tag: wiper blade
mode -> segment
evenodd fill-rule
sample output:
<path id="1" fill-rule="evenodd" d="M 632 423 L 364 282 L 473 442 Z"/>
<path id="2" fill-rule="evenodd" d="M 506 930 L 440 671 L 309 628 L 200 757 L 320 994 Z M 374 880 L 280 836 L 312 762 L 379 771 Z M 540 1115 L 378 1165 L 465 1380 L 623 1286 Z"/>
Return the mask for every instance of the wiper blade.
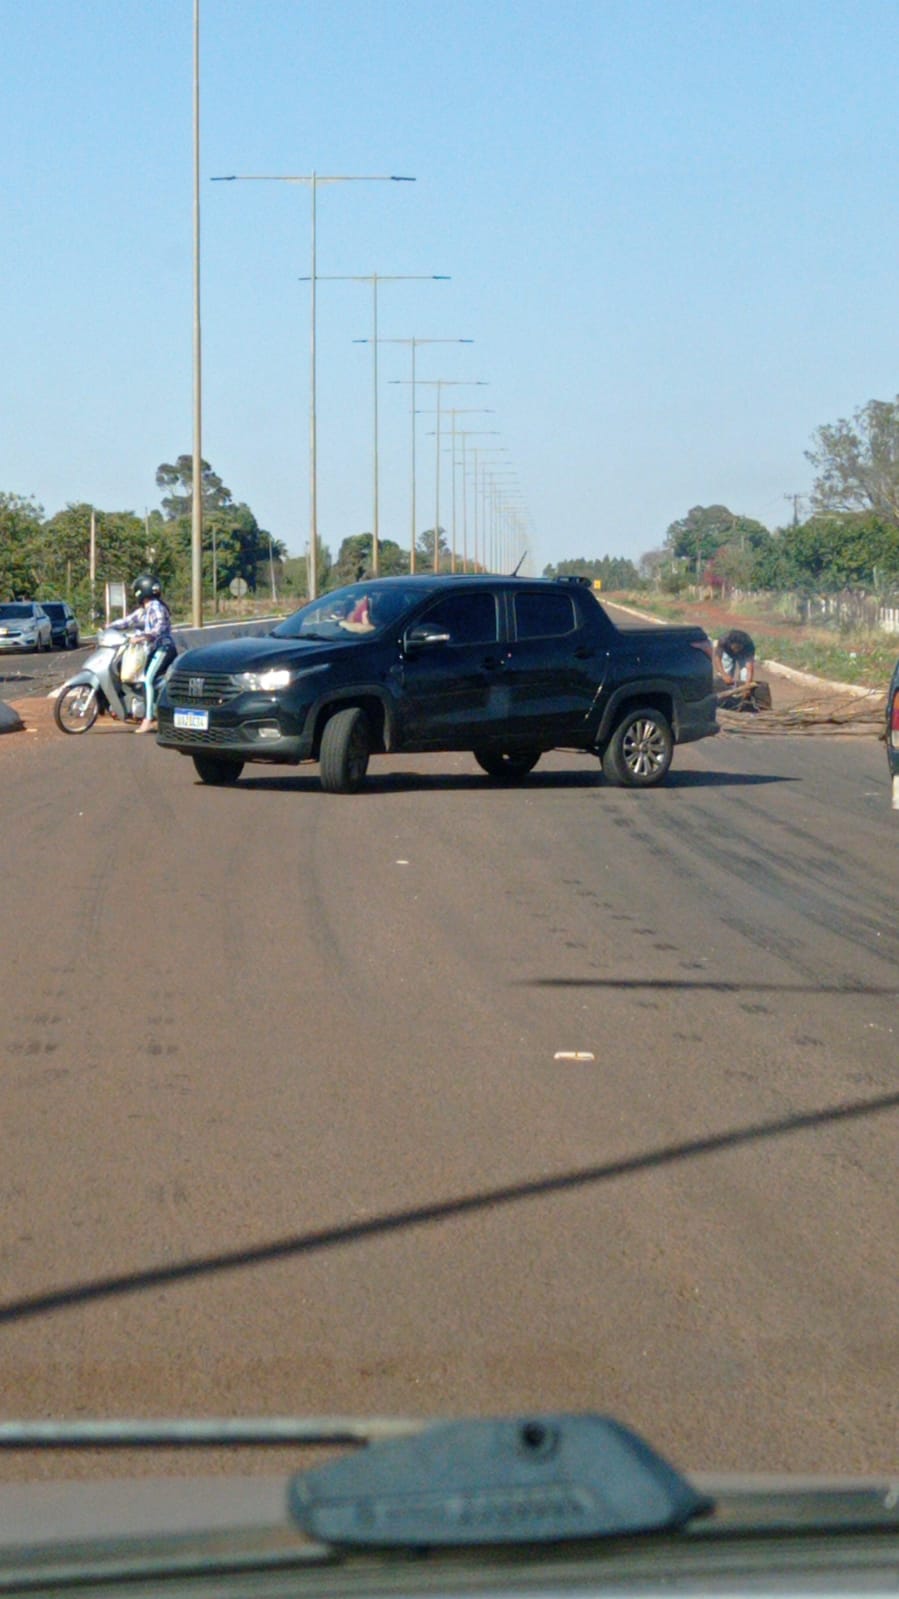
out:
<path id="1" fill-rule="evenodd" d="M 424 1421 L 400 1418 L 321 1417 L 317 1418 L 267 1417 L 218 1418 L 93 1419 L 57 1421 L 35 1420 L 0 1422 L 0 1450 L 44 1450 L 249 1447 L 356 1444 L 368 1445 L 410 1436 L 424 1428 Z"/>

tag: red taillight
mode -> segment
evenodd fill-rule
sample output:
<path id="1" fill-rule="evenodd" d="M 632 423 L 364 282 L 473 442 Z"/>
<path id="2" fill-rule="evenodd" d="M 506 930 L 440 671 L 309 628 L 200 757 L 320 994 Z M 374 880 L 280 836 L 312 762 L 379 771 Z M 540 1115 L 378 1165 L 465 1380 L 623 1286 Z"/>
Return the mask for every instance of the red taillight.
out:
<path id="1" fill-rule="evenodd" d="M 894 693 L 892 702 L 890 722 L 890 728 L 893 733 L 899 733 L 899 688 Z"/>

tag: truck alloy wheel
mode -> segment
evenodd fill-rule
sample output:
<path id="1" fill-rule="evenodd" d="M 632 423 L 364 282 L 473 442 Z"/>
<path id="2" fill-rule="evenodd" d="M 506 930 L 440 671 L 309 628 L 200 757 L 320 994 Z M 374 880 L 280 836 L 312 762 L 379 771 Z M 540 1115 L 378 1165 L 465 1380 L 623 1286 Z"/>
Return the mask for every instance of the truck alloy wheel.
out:
<path id="1" fill-rule="evenodd" d="M 669 769 L 673 752 L 673 735 L 666 717 L 653 707 L 640 707 L 627 712 L 615 729 L 603 757 L 603 773 L 609 783 L 624 786 L 648 787 L 660 783 Z"/>

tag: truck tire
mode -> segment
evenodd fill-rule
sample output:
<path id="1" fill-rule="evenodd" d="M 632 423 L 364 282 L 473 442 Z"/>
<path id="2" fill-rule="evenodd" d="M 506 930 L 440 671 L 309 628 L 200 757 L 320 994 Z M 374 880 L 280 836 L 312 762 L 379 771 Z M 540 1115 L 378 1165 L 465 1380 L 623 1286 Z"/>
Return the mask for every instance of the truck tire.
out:
<path id="1" fill-rule="evenodd" d="M 473 751 L 474 759 L 486 774 L 498 780 L 509 783 L 523 780 L 536 765 L 540 758 L 541 751 L 526 751 L 506 752 L 477 748 Z"/>
<path id="2" fill-rule="evenodd" d="M 670 767 L 674 745 L 670 724 L 664 714 L 653 707 L 637 707 L 627 711 L 617 725 L 602 758 L 603 773 L 608 782 L 615 785 L 633 787 L 649 787 L 662 783 Z"/>
<path id="3" fill-rule="evenodd" d="M 206 754 L 194 754 L 192 758 L 195 769 L 202 783 L 211 786 L 231 786 L 237 782 L 243 769 L 244 762 Z"/>
<path id="4" fill-rule="evenodd" d="M 364 711 L 357 705 L 333 713 L 322 732 L 319 760 L 321 788 L 328 793 L 355 793 L 363 786 L 368 766 L 372 743 L 370 723 Z"/>

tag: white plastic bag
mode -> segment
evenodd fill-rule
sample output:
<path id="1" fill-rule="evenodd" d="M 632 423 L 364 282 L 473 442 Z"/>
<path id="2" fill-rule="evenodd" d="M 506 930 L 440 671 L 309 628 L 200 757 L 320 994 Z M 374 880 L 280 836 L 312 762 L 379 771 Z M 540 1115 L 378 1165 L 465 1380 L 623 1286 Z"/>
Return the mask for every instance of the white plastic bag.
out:
<path id="1" fill-rule="evenodd" d="M 149 651 L 147 641 L 140 639 L 133 639 L 127 643 L 122 658 L 120 674 L 123 683 L 133 684 L 139 679 L 145 668 Z"/>

